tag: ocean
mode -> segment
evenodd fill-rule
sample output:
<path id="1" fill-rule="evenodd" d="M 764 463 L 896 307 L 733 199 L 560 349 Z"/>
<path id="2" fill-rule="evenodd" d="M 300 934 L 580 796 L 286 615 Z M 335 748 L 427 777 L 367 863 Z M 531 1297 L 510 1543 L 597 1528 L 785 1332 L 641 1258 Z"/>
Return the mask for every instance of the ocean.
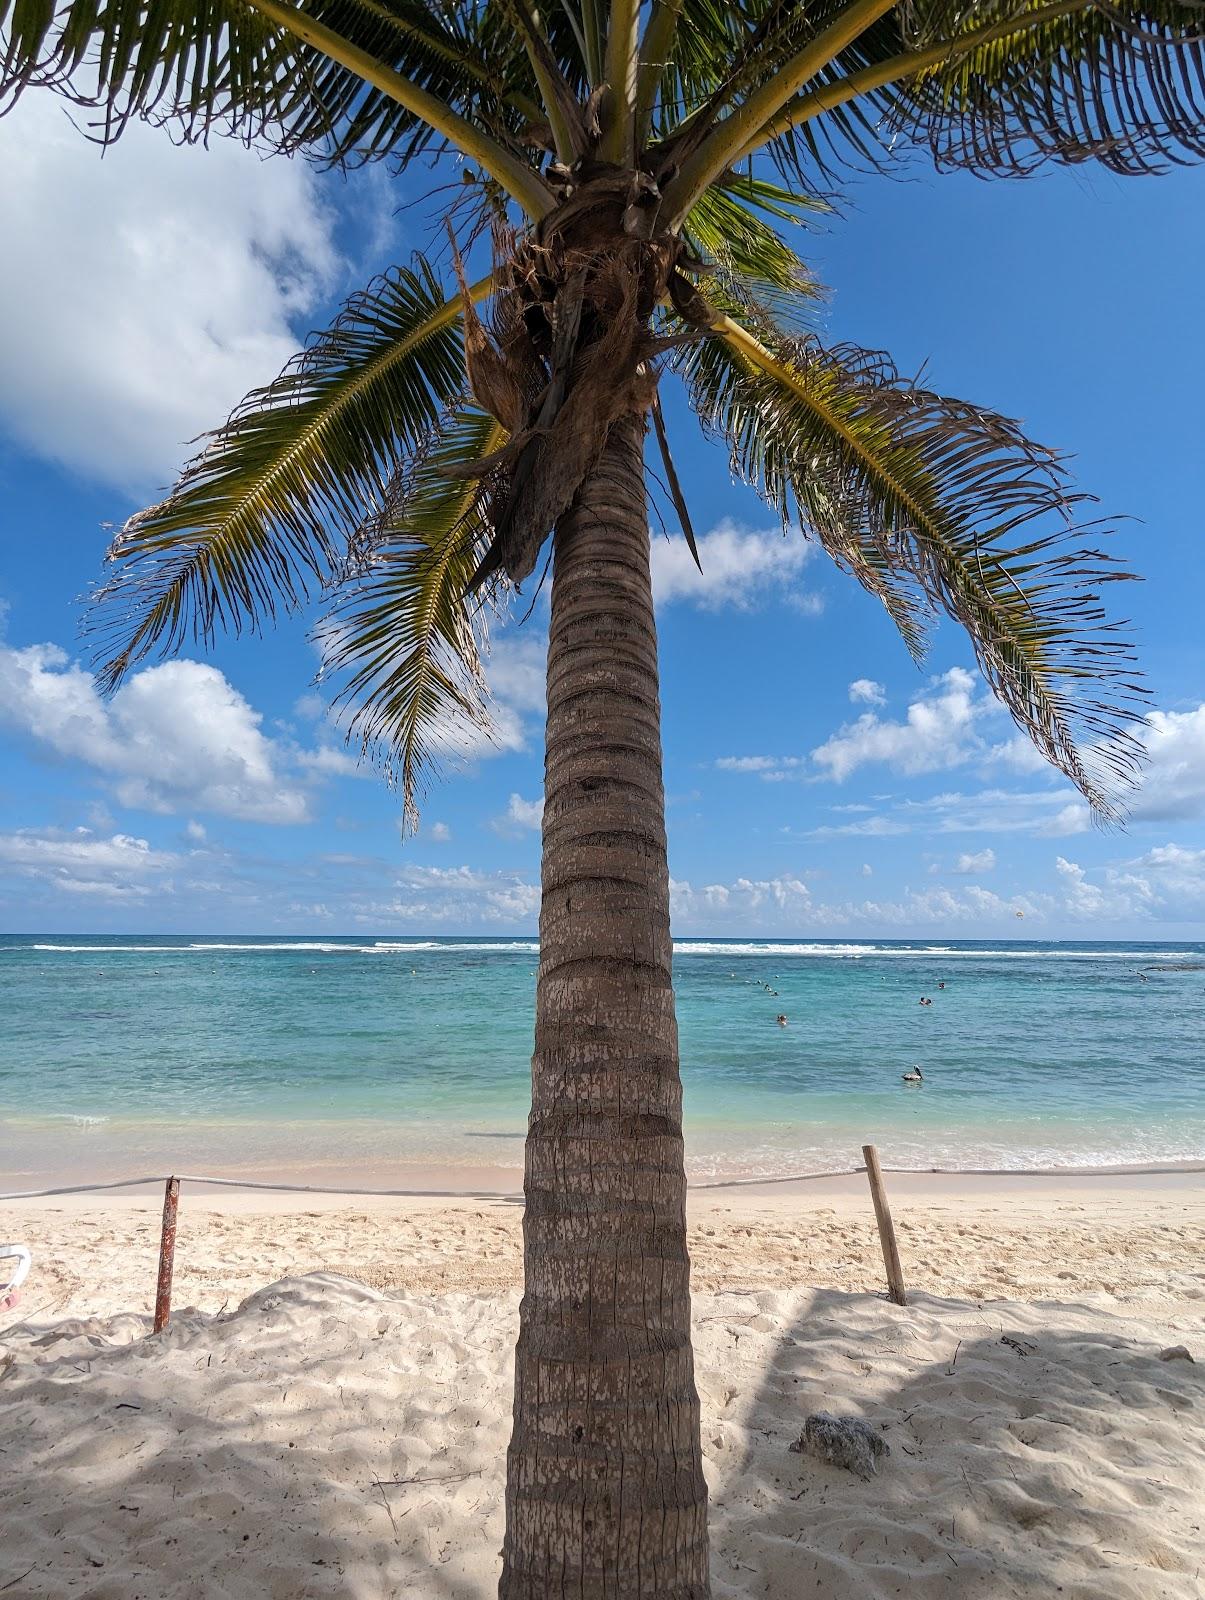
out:
<path id="1" fill-rule="evenodd" d="M 0 938 L 0 1190 L 176 1170 L 317 1180 L 330 1173 L 395 1179 L 409 1167 L 517 1167 L 526 1116 L 538 945 L 531 939 L 443 938 L 345 939 L 41 936 Z M 681 939 L 674 952 L 685 1095 L 688 1170 L 693 1181 L 782 1176 L 851 1167 L 870 1141 L 889 1165 L 967 1169 L 1179 1163 L 1205 1160 L 1205 944 L 743 940 Z M 920 1065 L 924 1085 L 905 1086 L 901 1074 Z"/>

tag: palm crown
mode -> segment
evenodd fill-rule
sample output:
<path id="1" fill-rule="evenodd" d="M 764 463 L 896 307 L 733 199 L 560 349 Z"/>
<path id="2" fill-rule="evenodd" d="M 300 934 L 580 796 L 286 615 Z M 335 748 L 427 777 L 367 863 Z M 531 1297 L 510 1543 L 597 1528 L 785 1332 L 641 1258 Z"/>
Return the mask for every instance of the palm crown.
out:
<path id="1" fill-rule="evenodd" d="M 352 735 L 400 775 L 411 814 L 416 780 L 488 711 L 478 648 L 483 608 L 534 570 L 545 536 L 576 495 L 617 415 L 652 408 L 674 499 L 694 545 L 656 400 L 657 377 L 674 373 L 706 431 L 727 443 L 736 470 L 884 603 L 914 654 L 923 650 L 927 617 L 942 609 L 965 626 L 987 677 L 1018 722 L 1104 816 L 1136 763 L 1139 694 L 1124 636 L 1099 606 L 1100 585 L 1128 575 L 1075 530 L 1079 504 L 1058 454 L 1030 442 L 1012 421 L 905 381 L 885 356 L 801 334 L 799 312 L 816 289 L 781 227 L 834 189 L 843 173 L 927 151 L 938 166 L 1022 176 L 1044 162 L 1098 160 L 1119 174 L 1145 173 L 1205 152 L 1205 35 L 1198 6 L 1158 0 L 1118 6 L 1071 1 L 737 0 L 557 0 L 539 13 L 528 0 L 161 0 L 73 0 L 55 13 L 43 0 L 0 0 L 4 100 L 39 82 L 99 111 L 98 136 L 113 140 L 132 116 L 161 120 L 186 140 L 223 133 L 335 164 L 447 151 L 463 158 L 462 239 L 491 231 L 494 267 L 480 282 L 444 283 L 426 259 L 380 276 L 273 382 L 249 395 L 194 459 L 168 498 L 133 517 L 115 539 L 93 617 L 107 686 L 153 649 L 248 626 L 320 589 L 332 595 L 324 648 L 341 675 Z"/>

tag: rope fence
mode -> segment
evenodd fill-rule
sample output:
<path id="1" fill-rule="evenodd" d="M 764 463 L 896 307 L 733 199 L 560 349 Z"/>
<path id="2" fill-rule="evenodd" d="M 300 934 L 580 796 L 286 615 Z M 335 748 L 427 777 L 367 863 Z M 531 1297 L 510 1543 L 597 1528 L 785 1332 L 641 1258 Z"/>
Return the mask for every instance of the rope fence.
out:
<path id="1" fill-rule="evenodd" d="M 190 1174 L 173 1174 L 134 1177 L 100 1183 L 66 1186 L 0 1195 L 0 1202 L 46 1198 L 164 1184 L 164 1197 L 153 1326 L 154 1334 L 162 1333 L 169 1325 L 180 1188 L 182 1183 L 278 1192 L 391 1198 L 415 1197 L 513 1200 L 514 1191 L 380 1190 L 276 1183 Z M 819 1173 L 805 1173 L 777 1179 L 730 1179 L 687 1186 L 700 1191 L 810 1181 L 867 1174 L 885 1266 L 889 1298 L 902 1307 L 907 1303 L 902 1267 L 883 1174 L 930 1176 L 1039 1177 L 1118 1176 L 1128 1172 L 1205 1172 L 1205 1164 L 1143 1169 L 1099 1168 L 954 1169 L 882 1167 L 875 1146 L 865 1145 L 863 1164 Z M 20 1298 L 19 1287 L 29 1268 L 29 1252 L 25 1247 L 0 1245 L 0 1258 L 18 1258 L 18 1275 L 0 1290 L 0 1306 L 10 1310 Z"/>
<path id="2" fill-rule="evenodd" d="M 184 1183 L 276 1192 L 345 1195 L 350 1197 L 417 1198 L 512 1199 L 517 1191 L 433 1189 L 366 1189 L 335 1185 L 272 1183 L 255 1180 L 183 1173 L 164 1173 L 95 1183 L 0 1193 L 0 1203 L 159 1185 L 173 1177 Z M 1205 1173 L 1205 1162 L 1159 1166 L 988 1168 L 959 1168 L 880 1166 L 881 1172 L 905 1176 L 1055 1178 L 1142 1176 Z M 790 1184 L 861 1175 L 867 1171 L 865 1163 L 826 1171 L 688 1182 L 688 1190 L 695 1191 Z"/>

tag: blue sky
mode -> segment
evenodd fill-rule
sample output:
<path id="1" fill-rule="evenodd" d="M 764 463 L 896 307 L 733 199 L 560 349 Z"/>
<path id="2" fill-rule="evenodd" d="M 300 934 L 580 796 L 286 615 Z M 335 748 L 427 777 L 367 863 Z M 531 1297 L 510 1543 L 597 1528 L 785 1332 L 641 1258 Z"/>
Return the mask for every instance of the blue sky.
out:
<path id="1" fill-rule="evenodd" d="M 670 395 L 670 428 L 705 553 L 700 581 L 679 540 L 656 542 L 674 924 L 679 933 L 925 937 L 1205 938 L 1205 657 L 1201 645 L 1201 508 L 1205 495 L 1199 375 L 1205 368 L 1205 331 L 1196 309 L 1205 258 L 1205 173 L 1126 181 L 1088 170 L 992 184 L 914 167 L 905 180 L 859 178 L 844 210 L 801 243 L 832 298 L 814 317 L 821 335 L 890 350 L 905 371 L 926 365 L 932 386 L 1022 418 L 1031 434 L 1074 455 L 1078 482 L 1124 521 L 1112 546 L 1146 577 L 1121 593 L 1153 692 L 1149 769 L 1125 833 L 1096 833 L 1070 787 L 1032 756 L 975 675 L 968 647 L 950 623 L 938 628 L 925 670 L 916 670 L 880 608 L 797 536 L 786 540 Z M 499 737 L 426 795 L 419 837 L 402 843 L 398 797 L 349 760 L 312 681 L 318 660 L 299 617 L 270 634 L 143 670 L 108 704 L 95 695 L 79 640 L 80 596 L 99 575 L 107 532 L 173 476 L 190 437 L 218 422 L 249 386 L 270 380 L 304 335 L 374 272 L 429 242 L 429 218 L 405 206 L 431 179 L 362 172 L 346 182 L 228 145 L 182 151 L 141 125 L 102 160 L 49 98 L 31 98 L 0 126 L 0 210 L 7 236 L 0 297 L 5 374 L 0 403 L 0 928 L 5 931 L 524 932 L 536 927 L 544 602 L 525 626 L 496 629 L 491 660 Z"/>

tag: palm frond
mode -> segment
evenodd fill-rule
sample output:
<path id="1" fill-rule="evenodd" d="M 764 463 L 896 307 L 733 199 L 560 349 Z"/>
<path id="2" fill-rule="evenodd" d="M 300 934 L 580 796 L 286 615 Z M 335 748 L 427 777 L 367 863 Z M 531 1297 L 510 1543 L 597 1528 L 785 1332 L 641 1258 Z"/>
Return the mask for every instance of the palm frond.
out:
<path id="1" fill-rule="evenodd" d="M 910 148 L 927 147 L 940 168 L 960 168 L 983 174 L 1026 175 L 1045 163 L 1074 164 L 1092 159 L 1125 176 L 1150 172 L 1205 156 L 1205 17 L 1193 0 L 1152 0 L 1114 7 L 1089 0 L 981 0 L 969 8 L 944 0 L 920 0 L 883 18 L 823 70 L 769 127 L 777 134 L 770 151 L 784 172 L 810 178 L 826 151 L 836 166 L 847 153 L 874 164 Z"/>
<path id="2" fill-rule="evenodd" d="M 803 259 L 787 244 L 771 219 L 788 221 L 798 227 L 809 212 L 819 209 L 814 201 L 801 201 L 789 191 L 759 176 L 732 174 L 730 183 L 709 189 L 696 203 L 682 230 L 695 252 L 721 270 L 728 292 L 740 295 L 746 302 L 755 301 L 781 316 L 792 315 L 820 298 L 821 291 Z"/>
<path id="3" fill-rule="evenodd" d="M 0 109 L 9 107 L 28 86 L 46 86 L 101 114 L 93 134 L 105 143 L 117 138 L 132 117 L 167 121 L 175 137 L 195 142 L 216 131 L 288 151 L 303 150 L 322 159 L 358 162 L 417 149 L 439 136 L 421 110 L 428 100 L 492 138 L 503 138 L 509 119 L 503 103 L 512 87 L 514 54 L 497 30 L 479 28 L 475 8 L 429 6 L 421 0 L 306 0 L 302 6 L 266 0 L 162 0 L 149 8 L 139 0 L 71 0 L 57 7 L 46 0 L 0 0 Z M 364 62 L 377 64 L 391 87 L 372 82 Z M 337 40 L 335 56 L 319 41 L 326 36 Z"/>
<path id="4" fill-rule="evenodd" d="M 252 392 L 189 465 L 169 498 L 133 516 L 114 540 L 107 560 L 117 569 L 94 596 L 88 627 L 99 636 L 100 681 L 109 690 L 153 647 L 169 653 L 190 636 L 208 642 L 219 629 L 255 629 L 277 606 L 296 607 L 315 583 L 325 582 L 351 535 L 379 502 L 384 484 L 431 430 L 464 381 L 459 298 L 445 299 L 434 271 L 420 258 L 413 270 L 396 269 L 350 301 L 337 321 L 266 387 Z"/>
<path id="5" fill-rule="evenodd" d="M 366 535 L 367 558 L 343 583 L 317 635 L 323 651 L 323 671 L 343 678 L 335 702 L 348 716 L 348 736 L 365 756 L 375 758 L 402 788 L 407 826 L 417 824 L 416 796 L 425 774 L 490 728 L 477 628 L 482 600 L 468 597 L 468 582 L 489 539 L 486 492 L 478 482 L 448 475 L 491 454 L 506 439 L 503 429 L 487 414 L 461 403 L 432 435 L 425 449 L 400 477 Z"/>
<path id="6" fill-rule="evenodd" d="M 722 336 L 685 349 L 676 358 L 706 428 L 729 441 L 734 469 L 789 520 L 797 516 L 835 560 L 883 600 L 915 655 L 924 649 L 924 618 L 942 610 L 965 628 L 989 684 L 1046 758 L 1073 781 L 1102 819 L 1112 817 L 1142 755 L 1132 728 L 1141 718 L 1130 643 L 1100 605 L 1100 586 L 1131 577 L 1106 554 L 1085 545 L 1071 518 L 1085 497 L 1072 492 L 1060 457 L 1028 440 L 1015 422 L 902 380 L 886 356 L 846 346 L 827 351 L 812 337 L 791 338 L 762 327 L 754 337 L 725 316 L 717 325 Z"/>

